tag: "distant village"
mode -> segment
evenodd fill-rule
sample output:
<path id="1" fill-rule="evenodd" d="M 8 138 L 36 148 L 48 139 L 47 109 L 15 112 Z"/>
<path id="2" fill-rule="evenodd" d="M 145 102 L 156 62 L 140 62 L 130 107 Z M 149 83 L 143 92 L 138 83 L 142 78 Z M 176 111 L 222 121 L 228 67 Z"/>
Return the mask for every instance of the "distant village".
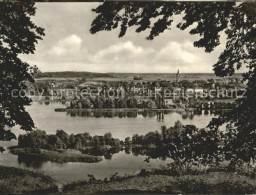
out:
<path id="1" fill-rule="evenodd" d="M 75 109 L 82 109 L 125 108 L 158 109 L 175 109 L 180 108 L 184 109 L 191 108 L 218 109 L 229 109 L 234 107 L 234 100 L 241 97 L 244 93 L 244 85 L 239 77 L 217 78 L 212 78 L 201 80 L 188 80 L 177 70 L 174 81 L 160 80 L 144 80 L 142 76 L 135 76 L 131 81 L 113 80 L 97 80 L 82 78 L 74 80 L 70 79 L 54 80 L 40 80 L 35 82 L 30 88 L 37 89 L 35 93 L 42 93 L 45 101 L 49 100 L 62 101 L 68 108 Z"/>

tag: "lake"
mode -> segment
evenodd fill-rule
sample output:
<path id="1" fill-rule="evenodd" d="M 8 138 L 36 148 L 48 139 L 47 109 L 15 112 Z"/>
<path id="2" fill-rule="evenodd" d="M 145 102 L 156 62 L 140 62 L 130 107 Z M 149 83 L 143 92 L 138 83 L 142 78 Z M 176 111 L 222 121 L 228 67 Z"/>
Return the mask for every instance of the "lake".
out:
<path id="1" fill-rule="evenodd" d="M 208 124 L 212 117 L 216 115 L 209 112 L 190 112 L 192 113 L 184 112 L 153 113 L 95 113 L 54 112 L 55 107 L 56 108 L 66 107 L 60 103 L 52 103 L 48 105 L 41 103 L 34 102 L 27 109 L 35 123 L 36 127 L 47 132 L 49 134 L 55 134 L 57 129 L 62 129 L 69 134 L 73 133 L 74 134 L 87 132 L 91 135 L 103 135 L 108 132 L 111 132 L 114 138 L 124 139 L 129 136 L 132 137 L 133 134 L 145 134 L 151 131 L 159 130 L 164 125 L 168 127 L 173 126 L 178 119 L 184 125 L 190 124 L 199 127 L 204 127 Z M 88 179 L 87 174 L 92 174 L 97 178 L 103 179 L 110 176 L 118 171 L 118 175 L 123 175 L 136 174 L 143 168 L 147 169 L 156 168 L 171 162 L 170 159 L 165 160 L 153 159 L 148 163 L 144 161 L 146 156 L 130 153 L 123 151 L 112 155 L 110 159 L 103 158 L 103 161 L 96 163 L 55 163 L 48 161 L 40 161 L 22 158 L 12 154 L 8 150 L 1 154 L 0 155 L 0 165 L 10 166 L 27 169 L 39 171 L 51 176 L 60 184 L 62 184 L 74 181 Z M 10 142 L 0 142 L 0 145 L 4 145 L 6 147 L 17 144 L 17 140 Z M 17 135 L 25 132 L 16 127 L 13 130 Z"/>

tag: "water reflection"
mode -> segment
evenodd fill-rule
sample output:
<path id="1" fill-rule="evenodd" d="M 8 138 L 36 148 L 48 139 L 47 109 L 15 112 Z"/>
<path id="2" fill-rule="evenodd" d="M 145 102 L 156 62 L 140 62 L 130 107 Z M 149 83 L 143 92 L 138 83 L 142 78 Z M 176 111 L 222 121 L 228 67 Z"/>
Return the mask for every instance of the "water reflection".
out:
<path id="1" fill-rule="evenodd" d="M 18 163 L 21 165 L 23 165 L 28 168 L 39 169 L 41 169 L 43 167 L 44 163 L 46 163 L 48 160 L 43 159 L 43 158 L 32 156 L 20 154 L 19 156 L 18 154 Z"/>
<path id="2" fill-rule="evenodd" d="M 172 113 L 176 113 L 181 114 L 182 118 L 182 119 L 186 120 L 187 119 L 193 120 L 196 115 L 200 116 L 202 115 L 206 115 L 217 116 L 226 111 L 224 110 L 205 110 L 199 109 L 201 110 L 185 111 L 171 111 L 167 110 L 163 111 L 114 111 L 116 110 L 110 111 L 85 111 L 79 110 L 75 111 L 73 110 L 69 110 L 66 112 L 67 116 L 76 117 L 84 117 L 105 118 L 112 118 L 116 117 L 121 118 L 138 118 L 136 117 L 141 116 L 144 118 L 156 118 L 158 122 L 163 122 L 165 119 L 165 115 L 171 114 Z"/>
<path id="3" fill-rule="evenodd" d="M 144 118 L 152 118 L 156 117 L 158 122 L 159 121 L 160 122 L 164 121 L 165 115 L 171 114 L 172 113 L 176 113 L 181 114 L 183 120 L 184 119 L 188 119 L 193 120 L 196 115 L 198 116 L 205 115 L 217 116 L 226 112 L 226 110 L 220 109 L 192 109 L 194 110 L 184 111 L 174 111 L 170 110 L 156 111 L 120 111 L 116 110 L 110 111 L 95 111 L 71 110 L 67 110 L 67 115 L 73 117 L 79 116 L 80 117 L 88 117 L 103 118 L 101 117 L 108 118 L 112 118 L 116 117 L 123 118 L 135 118 L 141 115 Z M 51 101 L 47 99 L 48 100 L 39 101 L 38 103 L 42 105 L 48 106 L 52 104 L 59 104 L 65 105 L 65 101 L 55 102 L 51 102 Z"/>
<path id="4" fill-rule="evenodd" d="M 157 121 L 162 122 L 164 121 L 164 112 L 157 112 Z"/>
<path id="5" fill-rule="evenodd" d="M 104 148 L 95 147 L 95 148 L 86 149 L 82 151 L 82 153 L 96 156 L 102 156 L 107 160 L 111 160 L 114 154 L 116 154 L 120 152 L 121 151 L 123 151 L 123 148 L 119 147 L 112 147 L 108 149 Z"/>
<path id="6" fill-rule="evenodd" d="M 97 148 L 93 148 L 86 150 L 82 151 L 82 153 L 92 155 L 100 156 L 104 157 L 105 160 L 111 161 L 114 155 L 120 154 L 124 151 L 127 155 L 136 157 L 141 156 L 148 157 L 149 157 L 153 159 L 159 159 L 163 161 L 164 161 L 168 158 L 168 154 L 166 150 L 162 150 L 159 148 L 153 148 L 133 147 L 124 147 L 126 148 L 118 147 L 112 147 L 114 148 L 107 149 Z M 43 168 L 49 161 L 40 157 L 31 156 L 27 154 L 19 154 L 17 159 L 19 166 L 22 166 L 27 168 L 31 168 L 37 170 L 39 170 Z M 54 163 L 57 164 L 68 164 L 66 163 Z"/>
<path id="7" fill-rule="evenodd" d="M 157 159 L 158 158 L 162 160 L 166 160 L 168 158 L 169 154 L 167 150 L 163 150 L 160 148 L 148 148 L 134 147 L 132 148 L 131 149 L 132 153 L 134 156 L 138 156 L 141 155 L 147 157 L 149 157 L 153 159 Z"/>
<path id="8" fill-rule="evenodd" d="M 75 134 L 87 132 L 91 135 L 103 135 L 106 133 L 111 132 L 113 136 L 122 140 L 135 134 L 144 135 L 150 132 L 159 131 L 163 125 L 170 127 L 174 125 L 177 120 L 180 120 L 182 124 L 187 125 L 187 124 L 194 125 L 201 128 L 206 126 L 214 115 L 215 116 L 224 111 L 216 111 L 208 110 L 208 114 L 203 110 L 195 110 L 187 112 L 165 111 L 161 112 L 153 111 L 149 112 L 145 111 L 139 112 L 118 112 L 114 111 L 106 112 L 88 112 L 84 111 L 66 112 L 55 112 L 55 108 L 66 108 L 60 103 L 51 103 L 49 104 L 33 102 L 32 105 L 26 108 L 38 128 L 44 130 L 49 134 L 55 134 L 57 129 L 63 129 L 69 134 Z M 98 163 L 65 163 L 61 164 L 48 161 L 41 159 L 30 158 L 23 156 L 18 156 L 5 152 L 1 154 L 0 161 L 1 165 L 25 168 L 42 171 L 50 175 L 59 182 L 63 183 L 86 179 L 87 174 L 93 174 L 98 178 L 104 178 L 109 176 L 116 172 L 123 174 L 132 174 L 136 171 L 149 166 L 158 168 L 160 165 L 169 162 L 160 160 L 166 158 L 165 150 L 157 151 L 157 149 L 127 147 L 101 151 L 102 150 L 86 151 L 90 154 L 96 153 L 105 159 Z M 149 164 L 143 161 L 148 157 L 152 158 Z M 17 134 L 22 133 L 19 128 L 14 129 Z M 13 146 L 6 143 L 0 146 Z M 16 141 L 13 145 L 18 145 Z M 159 115 L 160 120 L 157 119 Z"/>

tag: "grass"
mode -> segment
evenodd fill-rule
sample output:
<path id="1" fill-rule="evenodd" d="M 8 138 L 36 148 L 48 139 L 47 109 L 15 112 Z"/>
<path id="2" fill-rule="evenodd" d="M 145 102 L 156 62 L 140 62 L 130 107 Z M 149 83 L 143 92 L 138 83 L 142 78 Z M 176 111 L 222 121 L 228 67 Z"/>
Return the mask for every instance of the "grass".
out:
<path id="1" fill-rule="evenodd" d="M 184 193 L 202 193 L 223 194 L 242 194 L 249 193 L 251 194 L 256 192 L 256 185 L 255 180 L 245 176 L 234 173 L 222 172 L 211 172 L 211 173 L 199 175 L 192 175 L 182 176 L 177 179 L 179 188 L 182 189 L 183 194 Z"/>
<path id="2" fill-rule="evenodd" d="M 102 157 L 84 154 L 81 154 L 76 151 L 75 151 L 55 150 L 56 151 L 42 149 L 24 148 L 11 148 L 11 152 L 14 154 L 27 156 L 25 157 L 30 158 L 38 158 L 47 160 L 60 163 L 69 162 L 82 162 L 91 163 L 98 162 L 103 160 Z"/>
<path id="3" fill-rule="evenodd" d="M 54 184 L 54 180 L 48 176 L 38 173 L 26 170 L 10 167 L 0 166 L 0 194 L 11 194 L 32 193 L 50 193 L 57 192 L 58 190 L 57 186 Z"/>
<path id="4" fill-rule="evenodd" d="M 130 177 L 118 179 L 111 181 L 103 181 L 99 182 L 97 179 L 95 183 L 85 182 L 77 182 L 66 185 L 63 189 L 63 193 L 76 193 L 99 194 L 101 193 L 112 194 L 145 193 L 149 194 L 154 193 L 166 193 L 170 194 L 175 193 L 200 193 L 198 194 L 205 193 L 217 194 L 238 193 L 256 193 L 256 183 L 254 179 L 241 175 L 235 173 L 221 172 L 211 172 L 197 175 L 188 175 L 178 176 L 160 175 L 152 174 L 142 175 L 138 175 Z"/>
<path id="5" fill-rule="evenodd" d="M 115 174 L 110 178 L 106 180 L 97 180 L 92 175 L 88 181 L 79 181 L 68 184 L 63 187 L 63 193 L 79 194 L 98 194 L 102 193 L 107 194 L 129 194 L 133 193 L 140 194 L 159 194 L 163 193 L 174 194 L 186 193 L 195 194 L 205 194 L 209 193 L 214 194 L 251 194 L 256 192 L 256 183 L 254 179 L 250 177 L 236 173 L 228 172 L 214 172 L 195 174 L 173 176 L 175 175 L 166 175 L 142 171 L 140 174 L 134 176 L 120 177 Z M 54 183 L 54 180 L 47 176 L 39 173 L 16 168 L 10 167 L 0 166 L 0 194 L 10 194 L 33 193 L 57 193 L 58 191 L 57 187 Z"/>
<path id="6" fill-rule="evenodd" d="M 129 194 L 133 193 L 140 194 L 162 194 L 160 193 L 177 194 L 185 193 L 194 194 L 225 194 L 256 193 L 256 188 L 255 175 L 256 169 L 243 166 L 243 171 L 241 167 L 238 169 L 234 169 L 224 165 L 206 167 L 202 166 L 196 167 L 189 164 L 184 165 L 173 164 L 173 166 L 167 167 L 166 166 L 149 171 L 142 169 L 140 173 L 137 175 L 122 177 L 115 174 L 110 177 L 103 180 L 97 180 L 92 175 L 88 181 L 81 181 L 75 182 L 65 185 L 63 189 L 64 193 L 81 193 L 98 194 L 102 193 L 111 194 Z"/>

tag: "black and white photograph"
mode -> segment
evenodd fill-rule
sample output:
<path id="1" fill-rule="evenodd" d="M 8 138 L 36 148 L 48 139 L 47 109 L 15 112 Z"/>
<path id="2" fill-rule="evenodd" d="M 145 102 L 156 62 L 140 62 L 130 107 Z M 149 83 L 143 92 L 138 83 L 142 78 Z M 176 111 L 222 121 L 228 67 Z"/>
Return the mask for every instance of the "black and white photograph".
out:
<path id="1" fill-rule="evenodd" d="M 85 0 L 81 1 L 67 0 L 15 1 L 8 0 L 0 2 L 0 194 L 187 194 L 256 194 L 256 0 L 187 1 Z"/>

